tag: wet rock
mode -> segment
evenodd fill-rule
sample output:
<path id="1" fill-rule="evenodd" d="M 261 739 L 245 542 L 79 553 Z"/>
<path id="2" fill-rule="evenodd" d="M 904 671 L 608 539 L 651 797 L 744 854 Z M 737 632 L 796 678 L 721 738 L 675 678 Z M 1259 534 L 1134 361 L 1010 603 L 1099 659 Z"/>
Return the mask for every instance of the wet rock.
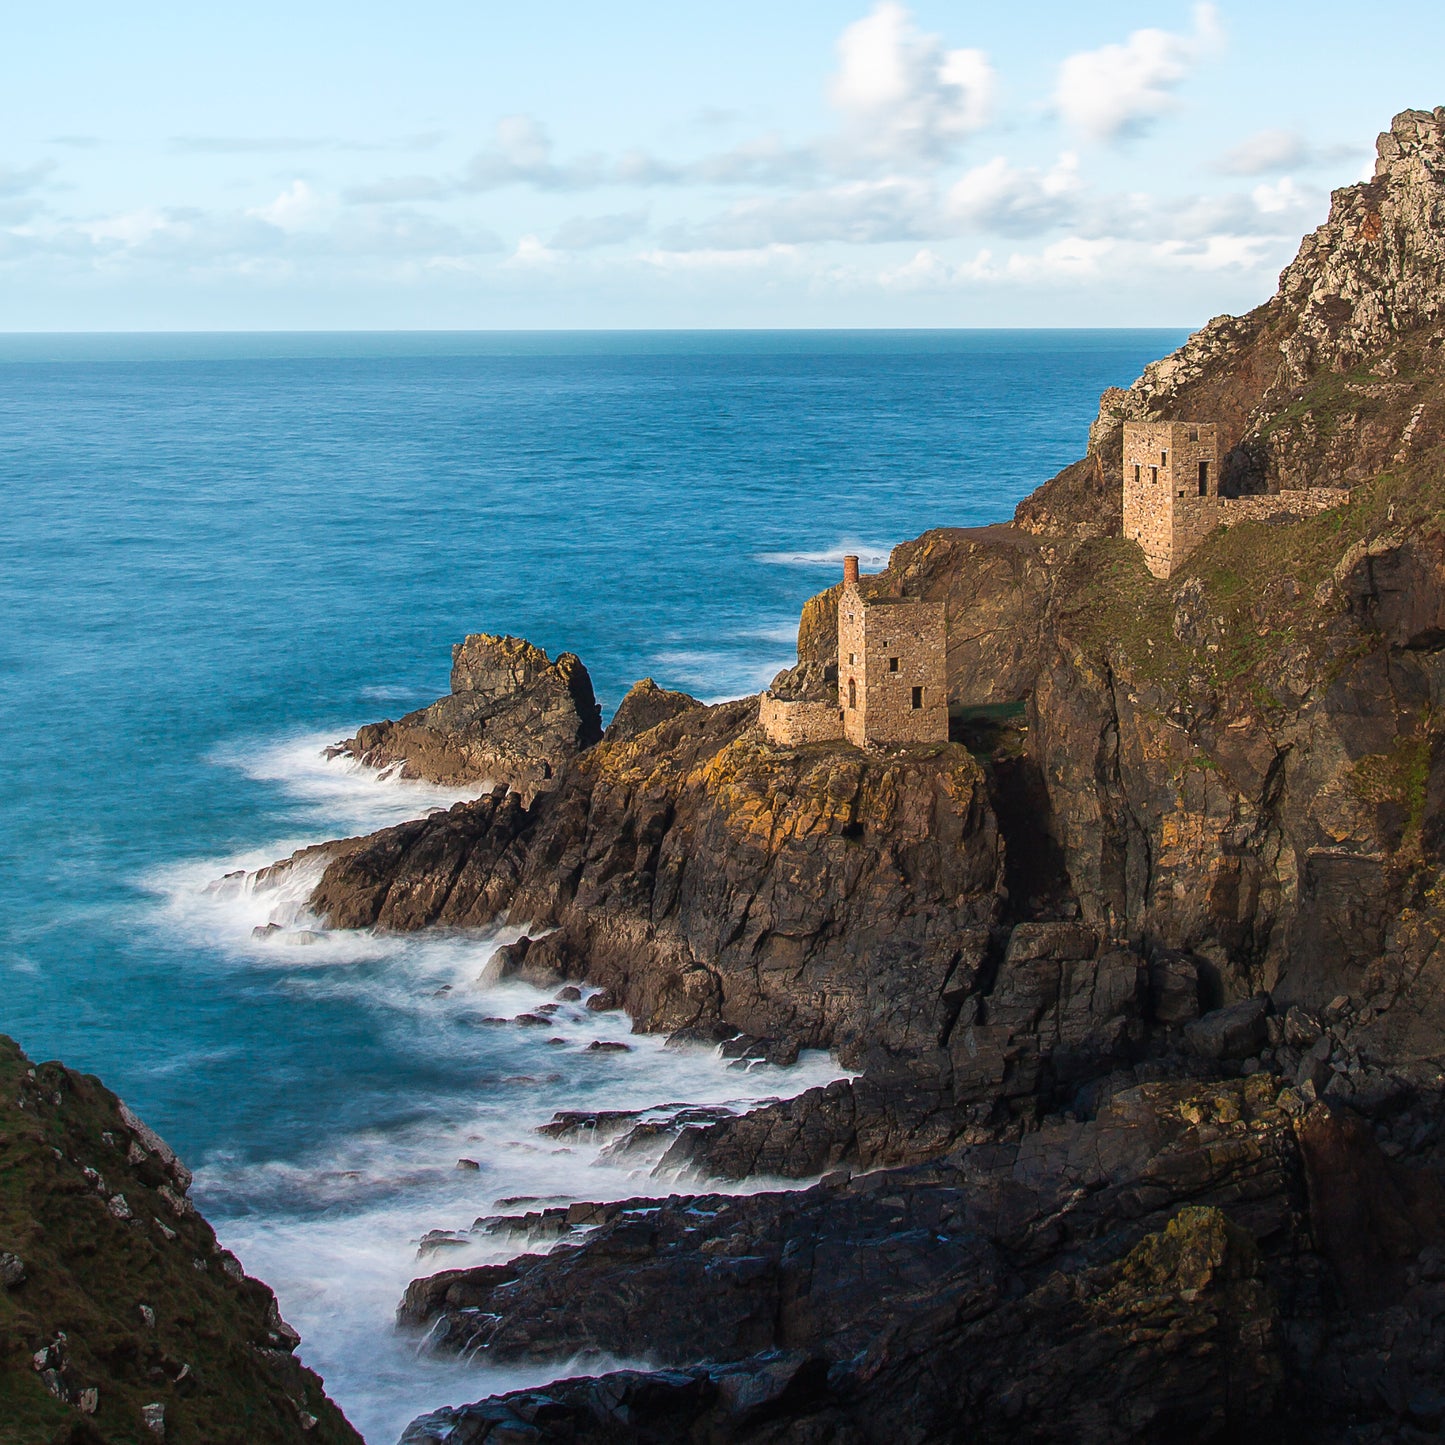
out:
<path id="1" fill-rule="evenodd" d="M 23 1262 L 19 1256 L 8 1252 L 0 1253 L 0 1288 L 11 1290 L 19 1288 L 26 1280 L 26 1272 Z"/>
<path id="2" fill-rule="evenodd" d="M 632 1051 L 632 1046 L 619 1041 L 605 1040 L 591 1040 L 583 1052 L 592 1053 L 628 1053 Z"/>

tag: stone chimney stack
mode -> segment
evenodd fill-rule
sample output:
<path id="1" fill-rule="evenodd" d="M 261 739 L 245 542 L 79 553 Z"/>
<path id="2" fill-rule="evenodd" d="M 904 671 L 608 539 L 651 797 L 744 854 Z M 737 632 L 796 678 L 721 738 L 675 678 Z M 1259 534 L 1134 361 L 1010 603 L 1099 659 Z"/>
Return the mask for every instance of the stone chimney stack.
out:
<path id="1" fill-rule="evenodd" d="M 857 586 L 859 581 L 859 558 L 855 555 L 845 555 L 844 560 L 844 584 Z"/>

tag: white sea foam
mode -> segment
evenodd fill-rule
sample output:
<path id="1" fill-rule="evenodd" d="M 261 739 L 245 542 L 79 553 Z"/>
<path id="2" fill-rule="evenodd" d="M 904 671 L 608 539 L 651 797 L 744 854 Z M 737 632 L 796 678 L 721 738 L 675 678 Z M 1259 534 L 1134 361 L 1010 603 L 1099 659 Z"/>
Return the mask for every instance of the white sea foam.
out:
<path id="1" fill-rule="evenodd" d="M 298 817 L 330 830 L 367 831 L 424 815 L 429 810 L 480 796 L 493 786 L 484 782 L 459 789 L 404 778 L 399 767 L 375 769 L 347 756 L 325 757 L 325 749 L 350 733 L 345 729 L 330 733 L 309 733 L 260 744 L 226 745 L 212 749 L 212 762 L 236 769 L 255 781 L 278 784 L 294 803 Z"/>
<path id="2" fill-rule="evenodd" d="M 302 1358 L 323 1373 L 329 1390 L 372 1445 L 388 1445 L 419 1412 L 566 1375 L 568 1362 L 505 1368 L 433 1357 L 393 1326 L 394 1308 L 410 1278 L 459 1264 L 504 1259 L 526 1247 L 514 1239 L 466 1234 L 473 1221 L 510 1197 L 605 1200 L 668 1190 L 651 1172 L 667 1141 L 642 1154 L 608 1155 L 607 1140 L 551 1139 L 536 1130 L 562 1109 L 646 1109 L 672 1103 L 727 1106 L 737 1112 L 842 1076 L 825 1053 L 808 1053 L 791 1069 L 730 1064 L 713 1048 L 668 1049 L 661 1037 L 632 1035 L 626 1015 L 552 1001 L 550 993 L 516 981 L 494 982 L 488 963 L 497 947 L 525 931 L 517 925 L 484 933 L 331 933 L 306 914 L 305 902 L 327 862 L 323 854 L 258 883 L 256 870 L 306 844 L 397 821 L 455 801 L 457 795 L 320 757 L 328 735 L 218 751 L 215 759 L 281 791 L 298 833 L 260 849 L 158 869 L 145 880 L 157 903 L 152 921 L 223 967 L 251 970 L 260 985 L 359 1020 L 375 1059 L 390 1061 L 358 1076 L 347 1119 L 309 1121 L 305 1141 L 277 1138 L 247 1155 L 211 1155 L 196 1172 L 196 1195 L 228 1247 L 277 1291 L 284 1314 L 303 1334 Z M 455 1232 L 466 1243 L 418 1259 L 419 1240 L 434 1228 Z M 324 1056 L 325 1044 L 300 1023 L 297 1043 Z M 588 1051 L 589 1043 L 626 1042 L 630 1052 Z M 545 1027 L 513 1022 L 553 1007 Z M 298 1077 L 324 1066 L 314 1056 L 298 1061 Z"/>
<path id="3" fill-rule="evenodd" d="M 850 555 L 858 556 L 861 568 L 866 571 L 879 571 L 887 566 L 893 544 L 858 541 L 843 541 L 826 550 L 775 551 L 758 554 L 757 560 L 767 564 L 801 567 L 841 569 L 844 557 Z"/>

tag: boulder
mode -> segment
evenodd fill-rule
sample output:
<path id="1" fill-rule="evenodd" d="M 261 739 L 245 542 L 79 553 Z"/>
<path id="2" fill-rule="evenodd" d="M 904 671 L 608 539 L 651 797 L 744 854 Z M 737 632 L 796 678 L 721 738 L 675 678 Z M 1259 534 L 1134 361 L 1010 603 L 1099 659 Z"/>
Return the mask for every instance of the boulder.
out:
<path id="1" fill-rule="evenodd" d="M 1258 1053 L 1267 1043 L 1268 996 L 1261 995 L 1209 1012 L 1185 1027 L 1185 1041 L 1190 1050 L 1201 1058 L 1214 1061 L 1241 1060 Z"/>

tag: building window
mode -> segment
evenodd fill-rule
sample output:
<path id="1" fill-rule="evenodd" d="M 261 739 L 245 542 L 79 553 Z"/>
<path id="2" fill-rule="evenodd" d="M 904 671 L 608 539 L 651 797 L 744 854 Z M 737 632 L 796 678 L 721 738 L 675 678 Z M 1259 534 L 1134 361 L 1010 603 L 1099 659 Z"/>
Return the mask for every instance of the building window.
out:
<path id="1" fill-rule="evenodd" d="M 1167 452 L 1161 451 L 1160 456 L 1161 456 L 1160 467 L 1167 466 Z"/>
<path id="2" fill-rule="evenodd" d="M 1151 485 L 1157 485 L 1159 468 L 1156 466 L 1151 466 Z"/>
<path id="3" fill-rule="evenodd" d="M 912 687 L 912 700 L 911 704 L 913 709 L 921 709 L 923 705 L 923 695 L 924 689 L 921 687 Z"/>
<path id="4" fill-rule="evenodd" d="M 891 673 L 897 673 L 899 670 L 899 657 L 890 657 L 888 661 L 888 671 Z"/>
<path id="5" fill-rule="evenodd" d="M 1142 469 L 1140 464 L 1134 464 L 1134 482 L 1137 486 L 1141 481 L 1141 475 Z"/>
<path id="6" fill-rule="evenodd" d="M 1208 474 L 1209 464 L 1207 460 L 1203 460 L 1198 463 L 1198 496 L 1208 496 Z"/>
<path id="7" fill-rule="evenodd" d="M 848 657 L 849 665 L 856 665 L 856 653 L 850 652 Z"/>
<path id="8" fill-rule="evenodd" d="M 1189 440 L 1196 443 L 1199 439 L 1199 431 L 1198 427 L 1190 427 Z"/>
<path id="9" fill-rule="evenodd" d="M 850 677 L 848 684 L 848 705 L 849 709 L 856 709 L 856 681 Z"/>

